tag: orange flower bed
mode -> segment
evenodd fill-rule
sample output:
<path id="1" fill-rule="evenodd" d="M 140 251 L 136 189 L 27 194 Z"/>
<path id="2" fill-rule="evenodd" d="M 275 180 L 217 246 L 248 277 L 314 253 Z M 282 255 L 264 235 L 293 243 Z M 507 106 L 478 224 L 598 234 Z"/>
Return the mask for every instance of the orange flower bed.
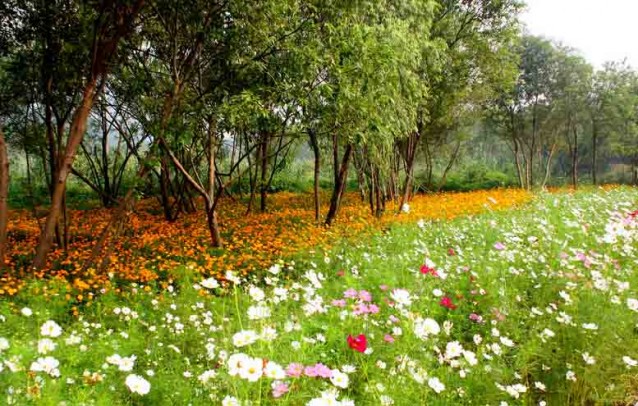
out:
<path id="1" fill-rule="evenodd" d="M 297 253 L 329 248 L 331 244 L 343 238 L 381 229 L 396 223 L 416 222 L 420 219 L 449 219 L 462 215 L 476 214 L 483 211 L 504 209 L 530 201 L 531 194 L 522 190 L 509 189 L 460 193 L 418 195 L 410 203 L 410 212 L 398 214 L 396 206 L 388 204 L 386 213 L 380 220 L 371 215 L 368 206 L 354 193 L 345 195 L 337 222 L 329 229 L 315 223 L 312 194 L 277 193 L 268 197 L 268 213 L 254 213 L 247 216 L 245 204 L 226 199 L 221 202 L 218 215 L 225 249 L 211 249 L 205 215 L 201 212 L 181 215 L 174 223 L 165 222 L 156 203 L 151 200 L 139 202 L 134 213 L 130 214 L 120 232 L 112 235 L 104 254 L 108 261 L 101 266 L 83 268 L 99 235 L 111 216 L 111 210 L 104 209 L 70 211 L 71 232 L 69 251 L 55 250 L 49 256 L 48 266 L 40 272 L 28 271 L 39 232 L 38 224 L 28 211 L 11 211 L 9 226 L 9 270 L 0 279 L 0 294 L 12 295 L 18 292 L 26 278 L 52 278 L 67 280 L 68 287 L 79 301 L 85 300 L 101 289 L 111 289 L 114 280 L 144 283 L 158 279 L 164 281 L 175 278 L 174 270 L 181 265 L 187 265 L 204 274 L 220 278 L 227 269 L 245 274 L 266 269 L 277 260 Z M 322 214 L 328 209 L 323 205 Z M 329 200 L 323 196 L 324 204 Z"/>

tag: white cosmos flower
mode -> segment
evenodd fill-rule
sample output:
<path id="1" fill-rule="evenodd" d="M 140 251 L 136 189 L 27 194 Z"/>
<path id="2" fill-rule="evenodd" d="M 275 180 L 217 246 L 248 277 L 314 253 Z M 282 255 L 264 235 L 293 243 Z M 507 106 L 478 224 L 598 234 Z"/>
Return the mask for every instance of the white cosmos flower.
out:
<path id="1" fill-rule="evenodd" d="M 622 359 L 628 367 L 633 367 L 638 366 L 638 360 L 635 360 L 628 356 L 623 356 Z"/>
<path id="2" fill-rule="evenodd" d="M 141 395 L 145 395 L 149 393 L 151 385 L 147 380 L 140 376 L 135 374 L 131 374 L 126 377 L 125 383 L 131 392 Z"/>
<path id="3" fill-rule="evenodd" d="M 595 359 L 587 352 L 586 352 L 582 354 L 582 357 L 585 363 L 589 365 L 591 365 L 595 364 Z"/>
<path id="4" fill-rule="evenodd" d="M 6 338 L 2 337 L 0 337 L 0 352 L 9 349 L 10 345 L 8 340 Z"/>
<path id="5" fill-rule="evenodd" d="M 463 356 L 468 363 L 469 365 L 474 366 L 478 364 L 478 361 L 475 353 L 471 351 L 463 351 Z"/>
<path id="6" fill-rule="evenodd" d="M 26 317 L 30 317 L 33 313 L 31 309 L 27 307 L 25 307 L 21 309 L 21 314 L 25 316 Z"/>
<path id="7" fill-rule="evenodd" d="M 52 357 L 48 356 L 43 358 L 39 358 L 34 362 L 30 365 L 30 370 L 34 372 L 44 372 L 48 374 L 53 377 L 60 377 L 60 372 L 58 368 L 59 364 L 59 361 Z"/>
<path id="8" fill-rule="evenodd" d="M 414 333 L 417 337 L 423 340 L 427 339 L 430 336 L 438 335 L 440 333 L 441 329 L 438 323 L 433 319 L 429 318 L 423 319 L 418 317 L 414 322 L 414 328 L 413 326 Z"/>
<path id="9" fill-rule="evenodd" d="M 282 380 L 286 378 L 285 372 L 281 365 L 271 361 L 269 361 L 263 371 L 264 376 L 271 379 L 278 380 Z"/>
<path id="10" fill-rule="evenodd" d="M 265 299 L 265 294 L 263 290 L 255 286 L 251 286 L 249 289 L 249 294 L 251 297 L 253 301 L 259 302 Z"/>
<path id="11" fill-rule="evenodd" d="M 198 376 L 198 380 L 203 384 L 207 384 L 211 379 L 215 378 L 217 374 L 216 371 L 212 370 L 207 370 Z"/>
<path id="12" fill-rule="evenodd" d="M 222 400 L 222 406 L 241 406 L 241 402 L 236 398 L 232 396 L 228 395 Z"/>
<path id="13" fill-rule="evenodd" d="M 271 315 L 271 311 L 269 307 L 261 303 L 256 305 L 250 306 L 247 311 L 247 315 L 250 320 L 260 320 L 269 318 Z"/>
<path id="14" fill-rule="evenodd" d="M 402 306 L 409 306 L 412 304 L 412 300 L 410 294 L 407 290 L 403 289 L 394 289 L 390 295 L 392 299 L 397 305 Z"/>
<path id="15" fill-rule="evenodd" d="M 241 279 L 232 271 L 226 271 L 225 275 L 225 279 L 237 285 L 241 283 Z"/>
<path id="16" fill-rule="evenodd" d="M 428 386 L 437 393 L 441 393 L 445 388 L 445 386 L 437 377 L 433 377 L 429 379 L 428 380 Z"/>
<path id="17" fill-rule="evenodd" d="M 53 351 L 57 346 L 57 344 L 50 339 L 48 338 L 43 338 L 38 341 L 38 353 L 41 354 L 46 354 Z"/>
<path id="18" fill-rule="evenodd" d="M 515 345 L 513 341 L 507 337 L 500 337 L 500 341 L 504 346 L 509 347 L 514 347 L 514 345 Z"/>
<path id="19" fill-rule="evenodd" d="M 337 369 L 333 369 L 335 370 L 332 370 L 332 375 L 330 379 L 330 380 L 334 386 L 344 389 L 348 387 L 349 383 L 349 379 L 348 375 L 342 372 Z"/>
<path id="20" fill-rule="evenodd" d="M 44 323 L 41 327 L 41 328 L 40 332 L 42 336 L 54 337 L 52 338 L 58 337 L 62 334 L 62 330 L 61 328 L 55 321 L 49 320 Z"/>
<path id="21" fill-rule="evenodd" d="M 244 363 L 248 361 L 250 357 L 247 355 L 242 353 L 238 353 L 230 356 L 226 362 L 228 369 L 229 375 L 234 376 L 238 375 L 241 367 Z"/>
<path id="22" fill-rule="evenodd" d="M 257 333 L 252 330 L 245 330 L 234 334 L 233 337 L 233 345 L 237 347 L 241 347 L 246 346 L 252 344 L 257 341 L 258 337 Z"/>
<path id="23" fill-rule="evenodd" d="M 214 278 L 211 277 L 211 278 L 204 279 L 204 280 L 200 282 L 200 285 L 208 289 L 214 289 L 219 287 L 220 286 L 218 281 Z"/>
<path id="24" fill-rule="evenodd" d="M 638 301 L 637 299 L 629 298 L 627 300 L 627 305 L 629 309 L 633 311 L 638 312 Z"/>
<path id="25" fill-rule="evenodd" d="M 280 273 L 281 271 L 281 266 L 278 264 L 273 264 L 268 270 L 268 272 L 274 275 L 276 275 Z"/>
<path id="26" fill-rule="evenodd" d="M 245 379 L 251 382 L 255 382 L 259 380 L 263 374 L 263 360 L 259 358 L 249 358 L 243 362 L 240 366 L 239 371 L 239 376 L 243 379 Z"/>
<path id="27" fill-rule="evenodd" d="M 451 341 L 453 342 L 448 342 L 446 345 L 445 358 L 449 360 L 456 358 L 462 355 L 463 353 L 463 348 L 461 344 L 457 341 Z"/>

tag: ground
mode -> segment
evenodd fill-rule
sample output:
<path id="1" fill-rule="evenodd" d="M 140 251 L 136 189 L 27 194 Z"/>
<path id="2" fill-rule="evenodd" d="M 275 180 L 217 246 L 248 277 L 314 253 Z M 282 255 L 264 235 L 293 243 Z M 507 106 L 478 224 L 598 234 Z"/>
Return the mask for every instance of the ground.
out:
<path id="1" fill-rule="evenodd" d="M 202 272 L 196 261 L 176 263 L 167 280 L 131 281 L 124 278 L 107 279 L 102 293 L 95 292 L 91 300 L 78 301 L 76 287 L 64 280 L 26 279 L 15 294 L 0 299 L 0 391 L 7 404 L 182 404 L 401 405 L 420 404 L 533 405 L 598 404 L 631 405 L 638 401 L 638 234 L 638 191 L 627 187 L 573 192 L 543 193 L 516 200 L 515 209 L 501 210 L 513 192 L 495 191 L 478 194 L 434 196 L 427 204 L 416 201 L 403 217 L 391 215 L 372 231 L 347 233 L 348 216 L 339 235 L 325 237 L 325 244 L 281 251 L 262 266 L 245 273 L 233 266 L 231 272 Z M 476 209 L 462 210 L 465 201 Z M 448 220 L 450 211 L 460 215 Z"/>

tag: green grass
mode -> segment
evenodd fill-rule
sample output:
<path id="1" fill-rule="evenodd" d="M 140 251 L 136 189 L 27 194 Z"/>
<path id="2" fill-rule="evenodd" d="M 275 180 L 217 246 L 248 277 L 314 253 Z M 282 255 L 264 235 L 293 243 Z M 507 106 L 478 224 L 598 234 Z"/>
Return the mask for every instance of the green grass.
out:
<path id="1" fill-rule="evenodd" d="M 107 293 L 72 316 L 73 306 L 51 283 L 33 282 L 15 298 L 0 300 L 0 336 L 8 339 L 9 347 L 0 353 L 5 368 L 0 372 L 0 397 L 9 404 L 79 405 L 160 404 L 220 404 L 227 395 L 252 404 L 306 404 L 326 391 L 338 390 L 338 400 L 349 399 L 359 405 L 394 404 L 462 405 L 571 404 L 629 405 L 638 401 L 638 367 L 629 367 L 622 357 L 638 358 L 638 312 L 630 309 L 631 299 L 638 299 L 638 223 L 628 220 L 616 241 L 604 241 L 612 227 L 637 208 L 637 190 L 625 188 L 610 191 L 594 190 L 574 194 L 540 195 L 524 210 L 490 213 L 471 218 L 398 226 L 360 242 L 345 242 L 331 251 L 299 255 L 283 264 L 281 273 L 254 275 L 239 285 L 213 289 L 213 294 L 202 294 L 201 277 L 184 268 L 178 281 L 167 290 L 136 285 L 124 287 L 122 294 Z M 285 377 L 290 390 L 279 399 L 272 398 L 273 379 L 262 377 L 255 382 L 230 374 L 227 357 L 238 352 L 286 367 L 292 362 L 309 366 L 318 363 L 349 373 L 347 388 L 336 388 L 327 377 Z M 356 299 L 347 299 L 345 308 L 332 303 L 350 289 L 369 291 L 379 313 L 355 316 Z M 62 327 L 62 335 L 51 338 L 58 346 L 47 355 L 38 354 L 41 325 L 53 319 Z M 259 334 L 272 328 L 277 335 L 240 348 L 233 344 L 233 334 L 250 329 Z M 33 360 L 50 355 L 59 361 L 59 377 L 54 378 L 43 372 L 28 373 Z M 142 376 L 151 384 L 148 395 L 133 394 L 124 383 L 129 373 Z M 427 318 L 436 320 L 442 331 L 438 334 L 419 338 L 414 325 Z M 366 334 L 370 354 L 359 353 L 348 347 L 347 335 Z M 132 371 L 121 371 L 106 360 L 114 354 L 136 357 Z M 411 296 L 411 305 L 391 305 L 393 289 L 405 289 Z M 270 317 L 250 321 L 248 308 L 257 305 L 270 309 Z M 418 272 L 426 258 L 434 263 L 440 277 Z M 467 352 L 463 355 L 445 357 L 446 348 L 457 343 Z M 457 307 L 453 310 L 441 306 L 439 294 L 447 295 Z M 446 388 L 437 394 L 428 382 L 436 377 Z M 205 384 L 197 378 L 205 371 L 215 371 Z M 102 380 L 96 383 L 82 374 L 100 373 Z M 20 313 L 24 306 L 34 311 L 28 318 Z M 261 286 L 265 299 L 258 294 L 252 286 Z M 45 286 L 49 293 L 44 300 L 42 293 Z M 481 321 L 471 320 L 470 315 L 480 316 Z M 394 343 L 383 340 L 391 334 Z M 79 337 L 77 344 L 68 337 Z"/>

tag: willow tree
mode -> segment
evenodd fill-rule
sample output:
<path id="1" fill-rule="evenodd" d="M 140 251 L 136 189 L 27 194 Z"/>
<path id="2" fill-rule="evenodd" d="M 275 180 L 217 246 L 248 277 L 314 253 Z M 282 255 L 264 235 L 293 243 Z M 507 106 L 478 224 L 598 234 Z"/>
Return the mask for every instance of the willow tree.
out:
<path id="1" fill-rule="evenodd" d="M 326 52 L 330 57 L 325 66 L 326 85 L 322 90 L 326 106 L 325 113 L 321 120 L 321 127 L 331 129 L 334 182 L 330 204 L 325 223 L 329 225 L 336 219 L 346 185 L 348 172 L 355 146 L 392 145 L 395 139 L 411 131 L 415 122 L 416 102 L 424 91 L 415 72 L 420 63 L 422 44 L 418 41 L 427 41 L 426 37 L 416 36 L 415 25 L 427 31 L 428 24 L 431 20 L 433 3 L 429 1 L 404 2 L 400 6 L 390 7 L 390 2 L 360 2 L 347 13 L 342 13 L 331 28 L 331 41 L 327 42 Z"/>
<path id="2" fill-rule="evenodd" d="M 431 183 L 433 163 L 439 148 L 448 144 L 450 135 L 457 129 L 467 115 L 479 110 L 493 95 L 495 89 L 514 81 L 516 73 L 516 56 L 511 53 L 518 31 L 517 17 L 523 3 L 518 0 L 477 0 L 460 2 L 455 0 L 437 0 L 430 33 L 431 45 L 422 49 L 423 57 L 418 72 L 420 78 L 428 90 L 418 103 L 415 130 L 409 133 L 400 145 L 405 167 L 405 175 L 402 191 L 401 205 L 410 199 L 414 177 L 414 167 L 418 149 L 422 148 L 424 152 L 427 182 Z"/>

